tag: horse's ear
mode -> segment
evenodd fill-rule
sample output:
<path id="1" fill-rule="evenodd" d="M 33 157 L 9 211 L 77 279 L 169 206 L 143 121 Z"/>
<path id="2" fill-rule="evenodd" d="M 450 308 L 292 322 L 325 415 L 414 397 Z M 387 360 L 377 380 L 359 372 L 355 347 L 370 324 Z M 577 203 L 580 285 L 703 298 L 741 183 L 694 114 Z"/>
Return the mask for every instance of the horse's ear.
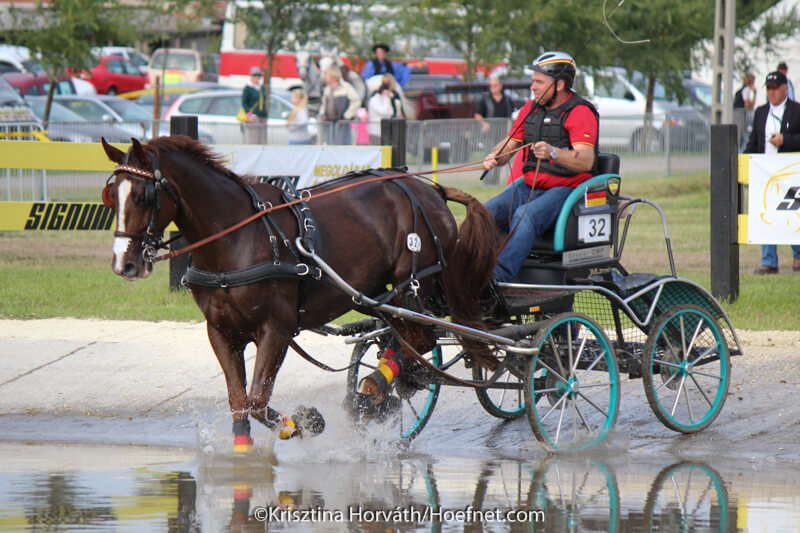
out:
<path id="1" fill-rule="evenodd" d="M 125 154 L 120 150 L 114 147 L 107 143 L 104 137 L 101 137 L 101 143 L 105 152 L 110 160 L 118 164 L 122 164 Z"/>
<path id="2" fill-rule="evenodd" d="M 138 139 L 131 137 L 132 147 L 131 156 L 137 161 L 141 164 L 145 164 L 148 160 L 142 145 Z"/>

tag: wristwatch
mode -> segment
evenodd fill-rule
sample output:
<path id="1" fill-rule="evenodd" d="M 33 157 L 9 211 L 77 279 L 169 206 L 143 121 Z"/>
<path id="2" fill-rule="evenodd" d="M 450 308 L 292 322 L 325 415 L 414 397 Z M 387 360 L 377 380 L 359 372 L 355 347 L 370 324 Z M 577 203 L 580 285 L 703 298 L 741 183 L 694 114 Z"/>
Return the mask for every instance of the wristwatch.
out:
<path id="1" fill-rule="evenodd" d="M 553 160 L 557 159 L 558 155 L 555 147 L 553 146 L 550 154 L 551 160 Z"/>

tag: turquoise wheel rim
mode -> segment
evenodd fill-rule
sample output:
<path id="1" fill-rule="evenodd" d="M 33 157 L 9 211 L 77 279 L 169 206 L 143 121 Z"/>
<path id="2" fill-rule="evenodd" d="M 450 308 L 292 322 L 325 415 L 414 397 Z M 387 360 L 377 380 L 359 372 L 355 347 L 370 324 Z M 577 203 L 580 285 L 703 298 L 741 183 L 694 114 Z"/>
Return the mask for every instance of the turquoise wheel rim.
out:
<path id="1" fill-rule="evenodd" d="M 667 467 L 658 474 L 646 499 L 645 512 L 647 523 L 646 531 L 662 531 L 666 529 L 673 531 L 688 532 L 697 530 L 727 532 L 727 522 L 729 514 L 729 506 L 727 492 L 723 481 L 717 472 L 703 463 L 681 462 Z M 676 512 L 679 517 L 676 524 Z M 716 503 L 712 500 L 716 495 Z M 665 521 L 668 516 L 669 524 Z"/>
<path id="2" fill-rule="evenodd" d="M 475 391 L 480 403 L 489 414 L 498 418 L 510 420 L 515 419 L 525 414 L 524 387 L 522 381 L 511 373 L 507 371 L 505 377 L 501 377 L 498 381 L 501 383 L 518 382 L 521 386 L 518 390 L 510 389 L 476 388 Z M 476 366 L 473 372 L 473 378 L 477 381 L 486 381 L 492 373 L 480 368 Z M 508 408 L 502 408 L 506 400 L 506 395 L 510 395 L 511 400 L 510 404 L 514 404 L 514 397 L 518 403 L 517 407 L 512 409 Z"/>
<path id="3" fill-rule="evenodd" d="M 590 448 L 602 442 L 613 428 L 618 414 L 620 399 L 620 387 L 618 367 L 610 342 L 600 327 L 589 318 L 578 314 L 558 317 L 540 334 L 539 353 L 534 356 L 528 375 L 545 370 L 552 375 L 552 385 L 544 389 L 534 391 L 532 378 L 526 390 L 526 404 L 530 404 L 528 412 L 529 420 L 536 435 L 545 446 L 556 451 L 577 451 Z M 556 368 L 552 356 L 548 363 L 542 355 L 555 344 L 563 359 L 573 360 L 574 371 L 569 374 L 565 360 L 564 371 Z M 552 333 L 559 327 L 570 340 L 561 347 Z M 539 395 L 550 395 L 551 401 L 529 402 Z M 573 324 L 586 329 L 586 333 L 572 331 Z M 569 358 L 569 346 L 572 346 L 572 359 Z M 567 412 L 570 419 L 563 423 Z M 579 426 L 583 435 L 577 436 Z M 578 366 L 579 358 L 584 364 Z"/>
<path id="4" fill-rule="evenodd" d="M 649 391 L 652 396 L 651 405 L 669 424 L 674 430 L 689 433 L 698 431 L 706 427 L 718 416 L 726 399 L 730 376 L 730 362 L 726 341 L 715 320 L 699 308 L 690 307 L 679 309 L 662 322 L 654 334 L 656 339 L 667 339 L 680 340 L 684 343 L 680 350 L 681 355 L 696 348 L 700 353 L 693 354 L 681 361 L 656 359 L 656 344 L 651 345 L 649 352 Z M 697 348 L 696 344 L 704 342 L 711 346 L 710 338 L 718 352 L 719 372 L 710 371 L 705 365 L 695 366 L 703 357 L 708 355 L 708 347 Z M 712 400 L 704 391 L 700 383 L 716 384 L 716 392 Z M 707 409 L 702 417 L 695 418 L 695 413 L 692 409 L 693 404 L 695 407 L 705 405 Z M 679 386 L 673 398 L 670 385 L 677 381 Z M 686 415 L 690 418 L 687 422 L 682 418 Z M 680 335 L 679 339 L 674 339 L 676 334 Z"/>

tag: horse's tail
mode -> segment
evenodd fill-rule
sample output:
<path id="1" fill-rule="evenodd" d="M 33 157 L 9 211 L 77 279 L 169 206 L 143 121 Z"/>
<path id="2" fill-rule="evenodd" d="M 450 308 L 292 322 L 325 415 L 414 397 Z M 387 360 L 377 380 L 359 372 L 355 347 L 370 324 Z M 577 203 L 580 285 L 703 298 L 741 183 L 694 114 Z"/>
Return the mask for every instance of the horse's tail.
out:
<path id="1" fill-rule="evenodd" d="M 488 284 L 492 276 L 496 262 L 496 252 L 500 238 L 498 227 L 487 209 L 473 196 L 456 188 L 441 186 L 446 199 L 463 204 L 467 209 L 466 217 L 459 229 L 459 233 L 455 248 L 447 259 L 447 266 L 443 276 L 446 296 L 451 315 L 454 322 L 477 329 L 485 329 L 485 325 L 481 322 L 479 304 L 481 294 Z M 476 363 L 493 370 L 498 362 L 486 344 L 462 338 L 462 344 Z"/>

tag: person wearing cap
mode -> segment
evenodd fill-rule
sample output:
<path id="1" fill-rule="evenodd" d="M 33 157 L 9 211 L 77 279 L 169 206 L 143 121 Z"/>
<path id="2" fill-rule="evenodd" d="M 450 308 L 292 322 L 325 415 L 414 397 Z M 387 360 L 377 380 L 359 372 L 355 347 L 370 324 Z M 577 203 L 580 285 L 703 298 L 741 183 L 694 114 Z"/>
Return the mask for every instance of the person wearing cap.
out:
<path id="1" fill-rule="evenodd" d="M 372 59 L 366 62 L 360 76 L 365 80 L 367 80 L 376 75 L 386 74 L 387 73 L 393 75 L 398 84 L 403 88 L 410 78 L 411 68 L 402 63 L 391 61 L 386 57 L 390 50 L 389 44 L 381 43 L 377 43 L 371 48 L 375 55 Z"/>
<path id="2" fill-rule="evenodd" d="M 248 121 L 246 127 L 248 144 L 264 144 L 266 133 L 266 97 L 265 88 L 262 84 L 262 72 L 260 68 L 256 66 L 251 68 L 249 81 L 243 90 L 241 100 L 242 107 L 247 113 Z"/>
<path id="3" fill-rule="evenodd" d="M 787 81 L 788 89 L 788 93 L 787 95 L 790 100 L 795 100 L 795 96 L 794 89 L 793 85 L 791 81 L 788 77 L 788 67 L 785 62 L 781 61 L 778 65 L 776 69 L 777 71 L 782 73 L 786 77 Z"/>
<path id="4" fill-rule="evenodd" d="M 576 64 L 571 56 L 562 52 L 545 52 L 532 62 L 533 69 L 531 90 L 535 98 L 524 105 L 513 124 L 506 140 L 502 141 L 484 158 L 484 167 L 488 170 L 504 164 L 516 154 L 515 150 L 523 146 L 522 178 L 485 204 L 502 230 L 511 234 L 498 257 L 495 275 L 497 281 L 506 282 L 514 279 L 538 236 L 552 227 L 565 201 L 574 188 L 592 177 L 597 159 L 598 114 L 593 105 L 571 90 L 576 73 Z"/>
<path id="5" fill-rule="evenodd" d="M 786 76 L 779 71 L 768 73 L 765 83 L 768 103 L 756 109 L 750 136 L 744 152 L 752 154 L 770 154 L 800 151 L 800 104 L 788 98 L 788 86 Z M 762 245 L 762 256 L 761 265 L 753 271 L 758 275 L 775 274 L 779 272 L 777 250 L 776 245 Z M 793 258 L 793 272 L 800 272 L 800 245 L 792 245 Z"/>

